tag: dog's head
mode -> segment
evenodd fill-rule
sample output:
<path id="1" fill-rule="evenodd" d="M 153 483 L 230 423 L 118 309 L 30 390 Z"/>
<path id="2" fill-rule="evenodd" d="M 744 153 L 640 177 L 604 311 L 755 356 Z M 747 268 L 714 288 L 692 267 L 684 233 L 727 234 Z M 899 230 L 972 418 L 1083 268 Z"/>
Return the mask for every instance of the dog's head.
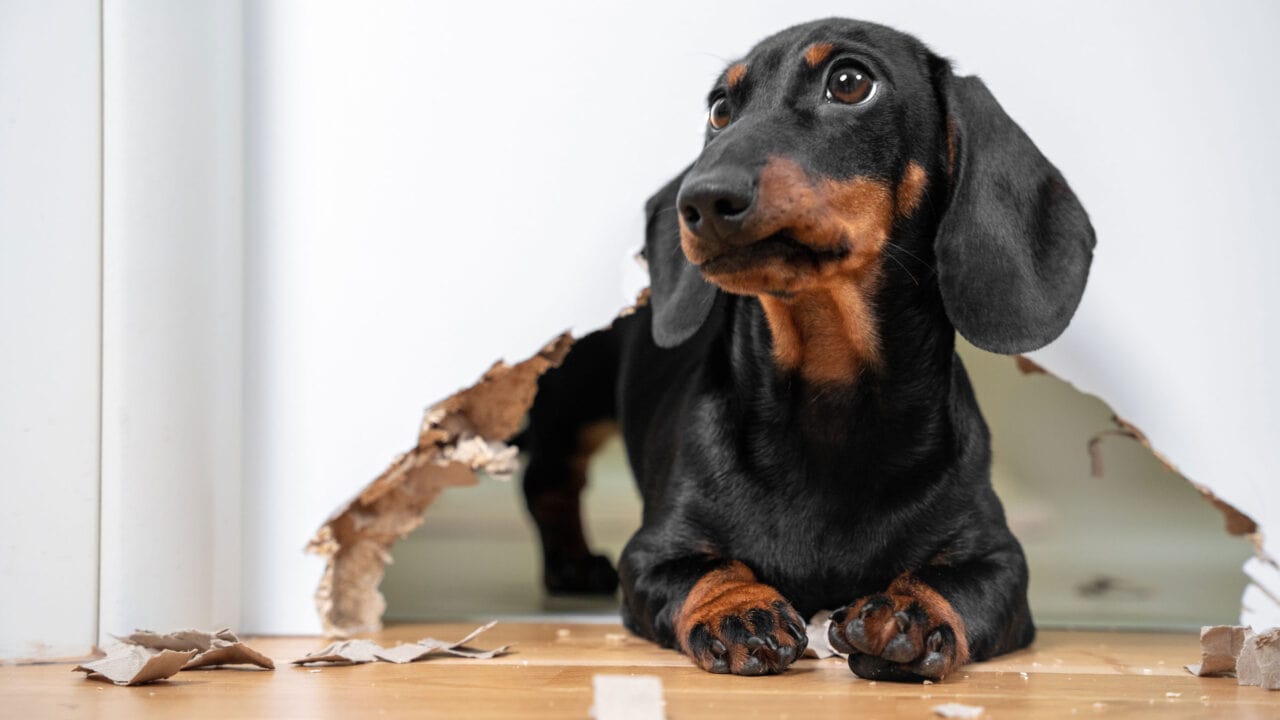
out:
<path id="1" fill-rule="evenodd" d="M 949 321 L 974 344 L 999 353 L 1021 353 L 1047 344 L 1065 329 L 1082 295 L 1095 240 L 1088 217 L 1062 176 L 1006 114 L 978 78 L 954 76 L 949 65 L 914 38 L 882 26 L 847 20 L 825 20 L 791 28 L 765 40 L 723 72 L 710 92 L 705 146 L 697 161 L 650 200 L 646 254 L 650 263 L 655 342 L 669 348 L 693 336 L 707 317 L 718 291 L 783 299 L 838 284 L 871 294 L 886 271 L 890 252 L 916 263 L 915 278 L 937 283 Z"/>

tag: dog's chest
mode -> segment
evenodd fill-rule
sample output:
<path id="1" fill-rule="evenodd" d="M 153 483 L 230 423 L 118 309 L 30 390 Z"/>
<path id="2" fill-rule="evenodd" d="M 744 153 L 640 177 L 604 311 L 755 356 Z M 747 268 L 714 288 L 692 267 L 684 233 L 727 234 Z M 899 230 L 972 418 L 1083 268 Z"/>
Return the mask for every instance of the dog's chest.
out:
<path id="1" fill-rule="evenodd" d="M 883 586 L 907 568 L 920 563 L 930 555 L 930 533 L 921 533 L 899 512 L 891 514 L 876 502 L 853 492 L 842 495 L 831 490 L 832 478 L 805 478 L 799 470 L 769 478 L 727 477 L 704 492 L 711 505 L 702 510 L 713 518 L 722 552 L 752 567 L 761 581 L 774 586 L 804 613 L 839 606 Z"/>

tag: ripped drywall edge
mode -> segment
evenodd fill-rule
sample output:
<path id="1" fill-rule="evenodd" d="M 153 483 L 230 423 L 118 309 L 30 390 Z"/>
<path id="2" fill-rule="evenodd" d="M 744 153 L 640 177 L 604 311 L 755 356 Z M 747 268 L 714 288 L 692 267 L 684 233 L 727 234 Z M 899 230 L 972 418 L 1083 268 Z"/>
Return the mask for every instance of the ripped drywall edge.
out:
<path id="1" fill-rule="evenodd" d="M 1220 497 L 1210 487 L 1190 479 L 1178 469 L 1170 459 L 1156 448 L 1144 432 L 1131 422 L 1113 413 L 1111 418 L 1116 427 L 1100 431 L 1090 438 L 1087 445 L 1094 477 L 1102 477 L 1101 443 L 1106 437 L 1117 436 L 1126 437 L 1139 443 L 1168 470 L 1185 480 L 1222 514 L 1227 534 L 1246 537 L 1252 545 L 1253 557 L 1246 561 L 1243 570 L 1249 582 L 1241 599 L 1241 617 L 1243 623 L 1261 626 L 1272 626 L 1280 622 L 1280 583 L 1273 580 L 1280 576 L 1280 562 L 1266 550 L 1264 532 L 1254 519 Z M 1016 367 L 1024 374 L 1046 374 L 1065 382 L 1078 392 L 1094 397 L 1109 406 L 1105 398 L 1083 391 L 1072 382 L 1024 356 L 1014 356 Z"/>
<path id="2" fill-rule="evenodd" d="M 1088 446 L 1093 466 L 1094 477 L 1102 477 L 1102 466 L 1100 456 L 1100 443 L 1106 436 L 1120 436 L 1127 437 L 1139 443 L 1149 452 L 1169 471 L 1178 475 L 1186 480 L 1223 515 L 1226 530 L 1230 535 L 1247 537 L 1251 542 L 1258 557 L 1273 564 L 1276 562 L 1265 552 L 1262 535 L 1255 520 L 1220 498 L 1208 487 L 1188 478 L 1164 455 L 1155 449 L 1145 433 L 1128 421 L 1113 413 L 1112 420 L 1118 428 L 1099 431 L 1090 440 Z"/>
<path id="3" fill-rule="evenodd" d="M 516 450 L 503 442 L 515 434 L 537 391 L 537 380 L 546 370 L 561 364 L 574 340 L 567 331 L 550 342 L 533 356 L 512 366 L 498 361 L 475 384 L 432 406 L 425 414 L 415 448 L 394 458 L 392 465 L 326 521 L 306 547 L 309 552 L 327 557 L 327 564 L 314 598 L 325 634 L 339 636 L 379 629 L 386 602 L 379 590 L 392 545 L 423 523 L 423 512 L 446 487 L 475 484 L 475 470 L 482 470 L 499 477 L 510 477 L 516 469 Z"/>
<path id="4" fill-rule="evenodd" d="M 423 513 L 446 487 L 476 484 L 475 470 L 506 480 L 516 472 L 518 449 L 505 444 L 516 434 L 536 394 L 538 377 L 563 361 L 575 339 L 565 331 L 529 358 L 515 365 L 497 362 L 474 384 L 431 406 L 424 415 L 416 447 L 396 457 L 389 467 L 323 523 L 305 549 L 328 559 L 314 597 L 325 634 L 341 637 L 378 630 L 387 604 L 379 589 L 386 565 L 391 562 L 391 547 L 423 523 Z M 626 317 L 649 302 L 649 289 L 641 289 L 634 303 L 622 309 L 616 317 Z"/>
<path id="5" fill-rule="evenodd" d="M 1048 374 L 1046 370 L 1039 364 L 1024 355 L 1015 355 L 1014 360 L 1017 368 L 1023 375 L 1036 374 Z"/>
<path id="6" fill-rule="evenodd" d="M 1221 498 L 1207 486 L 1190 479 L 1178 469 L 1168 457 L 1156 449 L 1144 432 L 1135 425 L 1114 413 L 1111 418 L 1116 427 L 1099 431 L 1089 439 L 1087 447 L 1090 457 L 1093 477 L 1100 477 L 1104 474 L 1101 456 L 1101 443 L 1105 438 L 1113 436 L 1126 437 L 1139 443 L 1169 471 L 1180 476 L 1190 484 L 1223 515 L 1226 530 L 1230 535 L 1246 537 L 1252 544 L 1255 557 L 1273 566 L 1278 566 L 1276 559 L 1266 552 L 1263 533 L 1255 520 Z M 1014 358 L 1018 370 L 1024 374 L 1046 374 L 1061 380 L 1081 392 L 1074 384 L 1026 357 L 1019 355 Z M 1106 399 L 1098 397 L 1101 402 L 1106 403 Z"/>

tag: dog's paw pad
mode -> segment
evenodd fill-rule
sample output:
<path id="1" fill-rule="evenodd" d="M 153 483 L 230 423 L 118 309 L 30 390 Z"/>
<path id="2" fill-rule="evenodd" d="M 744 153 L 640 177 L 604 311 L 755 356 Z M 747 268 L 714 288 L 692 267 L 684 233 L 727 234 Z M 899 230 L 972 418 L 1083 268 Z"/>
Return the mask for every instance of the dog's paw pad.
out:
<path id="1" fill-rule="evenodd" d="M 771 588 L 757 585 L 734 592 L 732 597 L 718 597 L 706 606 L 694 609 L 692 626 L 683 641 L 686 652 L 700 667 L 711 672 L 744 675 L 763 675 L 781 672 L 802 655 L 808 643 L 804 624 L 794 609 Z"/>
<path id="2" fill-rule="evenodd" d="M 934 607 L 940 601 L 935 592 L 922 598 L 910 593 L 888 593 L 868 596 L 833 613 L 828 632 L 828 640 L 833 648 L 849 655 L 849 668 L 861 678 L 913 682 L 941 679 L 967 659 L 967 649 L 952 625 L 959 623 L 949 605 Z"/>

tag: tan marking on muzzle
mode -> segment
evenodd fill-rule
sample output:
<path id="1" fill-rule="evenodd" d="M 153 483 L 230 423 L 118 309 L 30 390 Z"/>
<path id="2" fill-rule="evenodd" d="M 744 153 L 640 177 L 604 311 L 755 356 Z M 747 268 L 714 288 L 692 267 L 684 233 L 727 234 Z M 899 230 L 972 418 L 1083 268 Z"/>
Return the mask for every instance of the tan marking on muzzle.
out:
<path id="1" fill-rule="evenodd" d="M 760 174 L 756 202 L 741 234 L 754 242 L 781 232 L 818 252 L 845 253 L 815 267 L 812 263 L 792 264 L 776 257 L 742 271 L 707 275 L 710 281 L 730 293 L 759 296 L 773 337 L 775 361 L 783 371 L 797 371 L 812 383 L 854 383 L 863 370 L 880 367 L 879 338 L 871 300 L 879 281 L 880 257 L 888 240 L 899 199 L 885 183 L 865 177 L 840 180 L 810 177 L 798 163 L 782 156 L 771 158 Z M 689 231 L 681 219 L 681 244 L 690 261 L 700 266 L 726 249 L 712 246 Z"/>

